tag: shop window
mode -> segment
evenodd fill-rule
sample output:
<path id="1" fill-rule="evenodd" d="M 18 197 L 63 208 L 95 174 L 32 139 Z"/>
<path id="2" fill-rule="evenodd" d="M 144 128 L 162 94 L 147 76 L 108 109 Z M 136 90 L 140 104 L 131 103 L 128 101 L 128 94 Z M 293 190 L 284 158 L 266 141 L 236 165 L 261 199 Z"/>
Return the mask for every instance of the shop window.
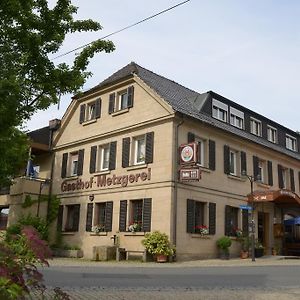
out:
<path id="1" fill-rule="evenodd" d="M 0 230 L 5 230 L 7 227 L 9 211 L 9 207 L 0 207 Z"/>
<path id="2" fill-rule="evenodd" d="M 236 232 L 238 228 L 238 216 L 239 210 L 238 208 L 227 205 L 226 207 L 225 205 L 225 235 L 228 236 L 236 236 Z"/>
<path id="3" fill-rule="evenodd" d="M 75 204 L 73 205 L 66 205 L 66 218 L 65 227 L 65 231 L 71 231 L 73 232 L 78 231 L 79 227 L 80 208 L 80 204 Z"/>

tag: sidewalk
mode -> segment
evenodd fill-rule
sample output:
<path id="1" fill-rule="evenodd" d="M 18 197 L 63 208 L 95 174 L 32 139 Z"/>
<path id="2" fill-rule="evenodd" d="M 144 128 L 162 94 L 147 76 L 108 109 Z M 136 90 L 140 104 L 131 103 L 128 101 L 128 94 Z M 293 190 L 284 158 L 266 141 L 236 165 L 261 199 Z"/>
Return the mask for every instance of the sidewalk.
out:
<path id="1" fill-rule="evenodd" d="M 93 261 L 84 259 L 68 258 L 54 258 L 49 261 L 50 266 L 59 267 L 67 266 L 80 267 L 86 266 L 95 267 L 99 266 L 112 267 L 137 267 L 135 268 L 144 267 L 157 267 L 155 268 L 162 267 L 166 268 L 181 267 L 207 267 L 234 266 L 238 267 L 247 266 L 263 266 L 300 265 L 300 257 L 272 256 L 265 256 L 257 259 L 253 262 L 252 262 L 251 258 L 246 259 L 234 258 L 227 260 L 216 259 L 198 260 L 178 262 L 168 263 L 161 263 L 149 262 L 145 263 L 138 261 L 122 261 L 118 262 L 114 261 Z"/>

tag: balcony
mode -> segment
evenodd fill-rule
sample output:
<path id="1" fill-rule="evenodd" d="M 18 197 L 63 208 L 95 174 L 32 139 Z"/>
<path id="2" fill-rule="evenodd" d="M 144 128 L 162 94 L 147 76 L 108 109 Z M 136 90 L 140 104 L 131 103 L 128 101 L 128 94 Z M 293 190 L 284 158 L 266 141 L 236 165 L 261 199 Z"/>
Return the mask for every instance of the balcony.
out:
<path id="1" fill-rule="evenodd" d="M 14 179 L 14 183 L 11 185 L 10 190 L 10 196 L 15 196 L 25 194 L 47 195 L 49 192 L 49 184 L 46 185 L 45 182 L 46 179 L 39 178 L 19 177 Z"/>

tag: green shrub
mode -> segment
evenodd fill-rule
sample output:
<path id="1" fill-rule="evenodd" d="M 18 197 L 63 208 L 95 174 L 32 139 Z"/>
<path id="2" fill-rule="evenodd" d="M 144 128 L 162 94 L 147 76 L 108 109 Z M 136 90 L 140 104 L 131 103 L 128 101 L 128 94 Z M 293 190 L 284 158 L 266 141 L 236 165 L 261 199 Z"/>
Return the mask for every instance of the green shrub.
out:
<path id="1" fill-rule="evenodd" d="M 217 247 L 221 249 L 224 253 L 229 253 L 229 247 L 230 247 L 232 243 L 231 239 L 227 236 L 224 236 L 220 238 L 217 241 Z"/>
<path id="2" fill-rule="evenodd" d="M 174 248 L 171 244 L 170 242 L 167 234 L 159 232 L 160 231 L 153 231 L 155 232 L 145 234 L 145 239 L 142 240 L 142 243 L 145 247 L 148 253 L 155 255 L 173 255 L 174 253 Z"/>

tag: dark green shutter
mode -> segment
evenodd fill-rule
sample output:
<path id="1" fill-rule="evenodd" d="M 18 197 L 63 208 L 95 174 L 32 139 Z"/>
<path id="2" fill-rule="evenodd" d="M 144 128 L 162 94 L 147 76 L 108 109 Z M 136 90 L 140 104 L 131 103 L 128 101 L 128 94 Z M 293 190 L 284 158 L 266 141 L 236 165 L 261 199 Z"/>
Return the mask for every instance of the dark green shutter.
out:
<path id="1" fill-rule="evenodd" d="M 295 185 L 294 174 L 294 170 L 292 169 L 290 169 L 290 186 L 292 191 L 295 192 Z"/>
<path id="2" fill-rule="evenodd" d="M 93 146 L 91 147 L 90 156 L 90 166 L 89 170 L 91 174 L 94 173 L 95 173 L 96 169 L 96 164 L 97 150 L 97 146 Z"/>
<path id="3" fill-rule="evenodd" d="M 242 210 L 242 228 L 243 236 L 247 237 L 249 232 L 249 218 L 248 214 L 249 216 L 248 210 Z"/>
<path id="4" fill-rule="evenodd" d="M 110 143 L 109 161 L 109 170 L 115 170 L 116 166 L 116 152 L 117 142 L 115 141 Z"/>
<path id="5" fill-rule="evenodd" d="M 187 199 L 187 216 L 186 214 L 187 222 L 187 232 L 190 233 L 195 233 L 195 201 L 191 199 Z"/>
<path id="6" fill-rule="evenodd" d="M 101 108 L 102 102 L 101 98 L 98 98 L 95 103 L 95 116 L 96 120 L 98 118 L 100 118 L 101 114 Z"/>
<path id="7" fill-rule="evenodd" d="M 125 232 L 126 230 L 127 213 L 127 200 L 122 200 L 120 201 L 120 205 L 119 222 L 119 231 L 121 232 Z"/>
<path id="8" fill-rule="evenodd" d="M 268 173 L 268 185 L 272 186 L 273 184 L 273 174 L 272 161 L 268 161 L 267 163 Z"/>
<path id="9" fill-rule="evenodd" d="M 88 203 L 87 206 L 86 223 L 86 230 L 87 232 L 91 232 L 92 230 L 92 225 L 93 209 L 93 203 Z"/>
<path id="10" fill-rule="evenodd" d="M 60 232 L 62 231 L 63 219 L 63 209 L 64 209 L 63 205 L 59 205 L 57 219 L 57 231 Z"/>
<path id="11" fill-rule="evenodd" d="M 141 229 L 145 232 L 150 232 L 151 230 L 151 222 L 152 204 L 152 199 L 150 198 L 145 198 L 143 201 L 143 221 L 142 226 L 143 224 L 143 229 Z"/>
<path id="12" fill-rule="evenodd" d="M 216 203 L 209 203 L 209 233 L 210 235 L 214 235 L 216 232 Z"/>
<path id="13" fill-rule="evenodd" d="M 78 152 L 78 166 L 77 175 L 80 176 L 83 174 L 83 170 L 84 156 L 84 149 L 80 149 Z"/>
<path id="14" fill-rule="evenodd" d="M 247 174 L 247 160 L 246 153 L 243 151 L 241 151 L 241 171 L 242 175 L 245 174 Z"/>
<path id="15" fill-rule="evenodd" d="M 129 166 L 129 162 L 130 146 L 130 139 L 129 137 L 127 138 L 123 138 L 122 143 L 122 167 L 124 168 Z"/>
<path id="16" fill-rule="evenodd" d="M 112 114 L 114 112 L 115 108 L 115 93 L 113 93 L 109 95 L 109 114 Z"/>
<path id="17" fill-rule="evenodd" d="M 67 172 L 67 167 L 68 157 L 68 153 L 63 153 L 62 158 L 61 176 L 62 178 L 66 178 Z"/>
<path id="18" fill-rule="evenodd" d="M 111 232 L 112 230 L 112 225 L 113 209 L 113 203 L 112 201 L 108 201 L 107 203 L 106 201 L 105 216 L 105 231 L 107 232 Z"/>
<path id="19" fill-rule="evenodd" d="M 278 164 L 278 184 L 280 189 L 283 189 L 284 187 L 283 174 L 283 170 L 282 166 Z"/>
<path id="20" fill-rule="evenodd" d="M 129 86 L 128 89 L 128 108 L 129 108 L 133 107 L 134 95 L 134 86 Z"/>
<path id="21" fill-rule="evenodd" d="M 83 104 L 80 106 L 80 118 L 79 120 L 80 124 L 84 122 L 85 120 L 85 114 L 86 106 L 87 105 Z"/>
<path id="22" fill-rule="evenodd" d="M 215 170 L 215 155 L 216 157 L 215 141 L 211 140 L 209 140 L 209 169 L 211 170 Z"/>
<path id="23" fill-rule="evenodd" d="M 191 132 L 188 132 L 188 143 L 191 143 L 195 141 L 195 134 Z"/>
<path id="24" fill-rule="evenodd" d="M 153 154 L 154 136 L 154 132 L 150 132 L 146 134 L 146 144 L 145 163 L 152 163 L 153 161 Z"/>
<path id="25" fill-rule="evenodd" d="M 259 170 L 259 158 L 257 156 L 253 156 L 253 170 L 254 180 L 256 181 L 258 180 Z M 261 177 L 260 180 L 262 179 Z"/>
<path id="26" fill-rule="evenodd" d="M 226 236 L 230 236 L 232 232 L 231 223 L 231 206 L 227 205 L 225 207 L 225 234 Z"/>
<path id="27" fill-rule="evenodd" d="M 73 226 L 72 231 L 74 231 L 74 232 L 79 230 L 79 226 L 80 214 L 80 204 L 76 204 L 75 206 L 74 204 L 74 213 Z"/>
<path id="28" fill-rule="evenodd" d="M 230 174 L 230 149 L 228 145 L 224 145 L 224 173 L 226 174 Z"/>

